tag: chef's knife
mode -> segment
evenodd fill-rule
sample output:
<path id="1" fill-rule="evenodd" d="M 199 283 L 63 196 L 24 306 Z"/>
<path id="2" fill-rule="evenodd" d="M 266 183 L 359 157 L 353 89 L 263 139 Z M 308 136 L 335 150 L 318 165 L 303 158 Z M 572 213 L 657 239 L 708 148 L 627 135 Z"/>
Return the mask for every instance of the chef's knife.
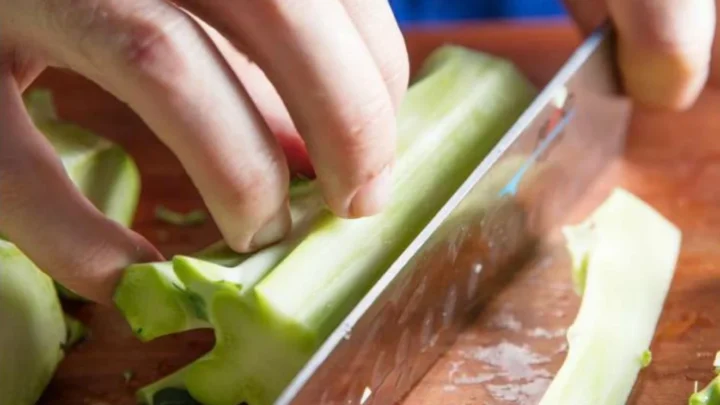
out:
<path id="1" fill-rule="evenodd" d="M 602 26 L 585 40 L 492 151 L 472 173 L 452 197 L 317 351 L 275 402 L 279 405 L 393 405 L 402 399 L 455 340 L 464 325 L 472 320 L 484 303 L 520 270 L 546 238 L 606 164 L 621 153 L 631 106 L 621 92 L 614 61 L 612 28 Z"/>

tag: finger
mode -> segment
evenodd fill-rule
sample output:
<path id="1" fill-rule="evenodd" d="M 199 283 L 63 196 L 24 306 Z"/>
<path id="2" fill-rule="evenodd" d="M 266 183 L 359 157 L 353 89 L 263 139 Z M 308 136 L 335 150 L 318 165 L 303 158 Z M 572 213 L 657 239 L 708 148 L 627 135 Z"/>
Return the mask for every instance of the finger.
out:
<path id="1" fill-rule="evenodd" d="M 627 93 L 640 103 L 652 107 L 684 109 L 692 105 L 705 85 L 708 77 L 711 49 L 715 28 L 715 0 L 698 0 L 694 1 L 676 0 L 608 0 L 608 6 L 611 17 L 615 24 L 619 35 L 618 53 L 620 67 Z"/>
<path id="2" fill-rule="evenodd" d="M 716 24 L 712 56 L 710 77 L 709 80 L 712 85 L 720 87 L 720 1 L 716 1 L 715 7 L 716 11 Z"/>
<path id="3" fill-rule="evenodd" d="M 36 130 L 25 111 L 19 89 L 10 70 L 0 71 L 0 173 L 0 231 L 32 260 L 40 268 L 60 283 L 86 298 L 106 304 L 112 303 L 112 295 L 123 268 L 135 262 L 159 260 L 161 256 L 144 238 L 102 215 L 75 187 L 68 178 L 54 151 L 42 134 Z"/>
<path id="4" fill-rule="evenodd" d="M 71 68 L 90 78 L 130 105 L 179 159 L 203 197 L 226 241 L 237 251 L 251 251 L 281 239 L 290 226 L 288 195 L 289 176 L 286 162 L 280 147 L 237 78 L 202 29 L 185 13 L 164 1 L 154 0 L 76 2 L 69 0 L 57 0 L 44 3 L 48 16 L 63 16 L 52 25 L 62 37 L 62 48 L 66 54 L 54 54 Z"/>
<path id="5" fill-rule="evenodd" d="M 262 70 L 251 61 L 216 30 L 203 21 L 193 16 L 199 24 L 206 32 L 230 66 L 241 82 L 272 132 L 278 140 L 288 161 L 290 171 L 292 175 L 299 174 L 308 177 L 314 177 L 314 173 L 304 141 L 299 134 L 285 105 L 276 90 Z"/>
<path id="6" fill-rule="evenodd" d="M 568 13 L 578 26 L 583 34 L 588 34 L 597 28 L 607 19 L 608 15 L 606 0 L 563 0 Z"/>
<path id="7" fill-rule="evenodd" d="M 22 93 L 42 72 L 46 66 L 42 59 L 27 52 L 21 52 L 16 47 L 0 44 L 0 63 L 5 64 L 0 66 L 0 70 L 8 71 L 15 80 L 15 83 Z"/>
<path id="8" fill-rule="evenodd" d="M 356 28 L 363 38 L 376 64 L 379 68 L 397 111 L 407 89 L 409 77 L 409 59 L 404 38 L 393 13 L 390 4 L 387 0 L 341 0 L 345 7 Z"/>
<path id="9" fill-rule="evenodd" d="M 284 101 L 296 127 L 305 140 L 314 167 L 330 208 L 339 216 L 354 217 L 374 214 L 384 206 L 391 190 L 390 171 L 395 149 L 395 120 L 392 100 L 379 70 L 371 54 L 342 4 L 337 1 L 315 0 L 292 2 L 277 0 L 242 2 L 183 0 L 181 4 L 216 28 L 234 44 L 243 47 L 269 78 Z"/>

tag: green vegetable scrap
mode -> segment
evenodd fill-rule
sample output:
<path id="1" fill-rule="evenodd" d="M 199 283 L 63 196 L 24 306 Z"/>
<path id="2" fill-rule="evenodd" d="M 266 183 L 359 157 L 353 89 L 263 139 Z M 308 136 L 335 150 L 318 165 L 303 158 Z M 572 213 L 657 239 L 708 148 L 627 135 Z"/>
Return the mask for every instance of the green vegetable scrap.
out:
<path id="1" fill-rule="evenodd" d="M 81 322 L 68 314 L 64 314 L 65 323 L 67 328 L 66 341 L 66 345 L 63 349 L 68 349 L 76 345 L 85 339 L 89 336 L 89 332 L 86 326 Z"/>
<path id="2" fill-rule="evenodd" d="M 650 346 L 676 267 L 682 236 L 680 230 L 643 201 L 625 190 L 616 189 L 583 223 L 564 228 L 568 248 L 577 274 L 573 278 L 582 297 L 579 313 L 567 334 L 569 349 L 566 359 L 541 401 L 540 405 L 564 405 L 587 404 L 624 405 L 628 399 L 640 370 L 650 364 L 651 358 Z"/>
<path id="3" fill-rule="evenodd" d="M 158 405 L 161 393 L 186 390 L 193 399 L 205 405 L 268 405 L 272 403 L 327 336 L 334 329 L 496 144 L 535 97 L 536 89 L 507 61 L 457 46 L 444 46 L 433 53 L 410 88 L 399 111 L 397 159 L 393 173 L 394 195 L 384 212 L 372 217 L 350 220 L 336 217 L 327 210 L 313 180 L 294 182 L 290 193 L 293 229 L 285 240 L 251 255 L 208 254 L 208 250 L 189 256 L 175 256 L 171 262 L 140 264 L 128 268 L 116 292 L 115 301 L 140 339 L 145 340 L 197 328 L 214 328 L 216 340 L 214 349 L 180 371 L 139 390 L 138 396 L 143 403 Z"/>
<path id="4" fill-rule="evenodd" d="M 645 350 L 647 351 L 644 351 L 640 359 L 642 369 L 643 368 L 647 367 L 651 364 L 652 360 L 652 352 L 649 350 Z"/>
<path id="5" fill-rule="evenodd" d="M 170 209 L 164 206 L 160 205 L 156 207 L 155 213 L 155 217 L 159 220 L 172 225 L 181 226 L 191 226 L 203 224 L 207 219 L 207 213 L 203 210 L 199 209 L 193 210 L 187 213 L 181 213 Z"/>

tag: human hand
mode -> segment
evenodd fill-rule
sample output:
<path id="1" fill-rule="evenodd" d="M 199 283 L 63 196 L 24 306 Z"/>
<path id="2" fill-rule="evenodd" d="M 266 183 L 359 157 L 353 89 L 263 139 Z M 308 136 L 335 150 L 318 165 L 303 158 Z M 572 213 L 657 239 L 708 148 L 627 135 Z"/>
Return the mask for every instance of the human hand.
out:
<path id="1" fill-rule="evenodd" d="M 279 0 L 215 1 L 181 0 L 174 5 L 164 0 L 0 0 L 0 230 L 39 266 L 59 282 L 83 296 L 99 302 L 109 303 L 122 268 L 137 261 L 161 260 L 160 255 L 146 239 L 106 219 L 72 186 L 50 146 L 28 119 L 20 94 L 46 66 L 65 67 L 85 76 L 128 104 L 179 159 L 201 194 L 228 244 L 237 251 L 250 251 L 279 240 L 289 229 L 287 150 L 300 147 L 310 158 L 330 208 L 341 217 L 359 217 L 378 213 L 391 193 L 389 175 L 395 148 L 395 111 L 407 87 L 409 71 L 404 41 L 386 0 Z M 256 62 L 250 64 L 238 50 Z"/>
<path id="2" fill-rule="evenodd" d="M 608 16 L 618 31 L 618 60 L 627 93 L 639 104 L 649 107 L 682 110 L 692 106 L 710 78 L 711 83 L 720 84 L 720 31 L 715 27 L 720 9 L 714 0 L 564 0 L 569 12 L 586 32 L 595 28 Z"/>

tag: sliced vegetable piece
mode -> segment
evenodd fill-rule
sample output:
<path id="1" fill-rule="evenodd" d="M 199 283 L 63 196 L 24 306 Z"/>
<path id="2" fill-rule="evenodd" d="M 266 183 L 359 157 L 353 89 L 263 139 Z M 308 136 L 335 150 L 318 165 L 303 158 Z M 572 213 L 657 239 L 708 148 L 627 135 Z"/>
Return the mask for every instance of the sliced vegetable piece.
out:
<path id="1" fill-rule="evenodd" d="M 136 336 L 143 341 L 148 341 L 158 337 L 183 331 L 211 327 L 207 321 L 205 305 L 188 292 L 185 286 L 175 274 L 172 268 L 172 263 L 166 262 L 142 263 L 129 266 L 126 270 L 114 298 L 115 303 L 131 326 Z M 135 294 L 137 290 L 150 291 L 150 294 Z"/>
<path id="2" fill-rule="evenodd" d="M 618 188 L 582 223 L 564 228 L 568 248 L 576 268 L 582 266 L 584 275 L 576 278 L 582 294 L 582 301 L 576 318 L 566 334 L 569 346 L 567 357 L 541 401 L 540 405 L 563 405 L 586 404 L 620 405 L 626 403 L 640 370 L 649 363 L 649 348 L 673 278 L 680 250 L 681 231 L 649 205 L 625 190 Z"/>
<path id="3" fill-rule="evenodd" d="M 233 269 L 223 268 L 215 263 L 177 256 L 173 262 L 173 270 L 187 290 L 197 293 L 205 304 L 209 321 L 215 329 L 216 344 L 212 351 L 180 371 L 140 391 L 140 400 L 156 405 L 155 395 L 166 388 L 185 388 L 194 399 L 205 405 L 267 405 L 271 404 L 318 346 L 427 223 L 516 120 L 533 99 L 537 90 L 507 61 L 457 46 L 445 46 L 433 53 L 422 70 L 421 77 L 409 89 L 399 113 L 397 160 L 393 172 L 394 198 L 383 212 L 373 217 L 349 220 L 336 217 L 326 210 L 316 211 L 305 230 L 299 221 L 294 225 L 291 238 L 245 259 Z M 121 282 L 116 294 L 128 298 L 116 301 L 120 307 L 127 306 L 132 296 L 164 295 L 164 290 L 145 284 Z M 318 195 L 313 181 L 293 185 L 291 196 L 293 206 L 302 198 Z"/>
<path id="4" fill-rule="evenodd" d="M 689 399 L 689 405 L 720 405 L 720 376 L 716 376 L 705 388 L 697 392 L 693 393 Z"/>
<path id="5" fill-rule="evenodd" d="M 0 404 L 29 405 L 35 404 L 52 378 L 58 365 L 64 357 L 64 349 L 68 347 L 69 336 L 60 302 L 52 280 L 42 272 L 13 244 L 0 239 L 0 377 Z"/>
<path id="6" fill-rule="evenodd" d="M 716 353 L 713 365 L 715 373 L 718 374 L 708 385 L 701 390 L 697 392 L 697 381 L 696 384 L 696 391 L 689 397 L 689 405 L 720 405 L 720 351 Z"/>

